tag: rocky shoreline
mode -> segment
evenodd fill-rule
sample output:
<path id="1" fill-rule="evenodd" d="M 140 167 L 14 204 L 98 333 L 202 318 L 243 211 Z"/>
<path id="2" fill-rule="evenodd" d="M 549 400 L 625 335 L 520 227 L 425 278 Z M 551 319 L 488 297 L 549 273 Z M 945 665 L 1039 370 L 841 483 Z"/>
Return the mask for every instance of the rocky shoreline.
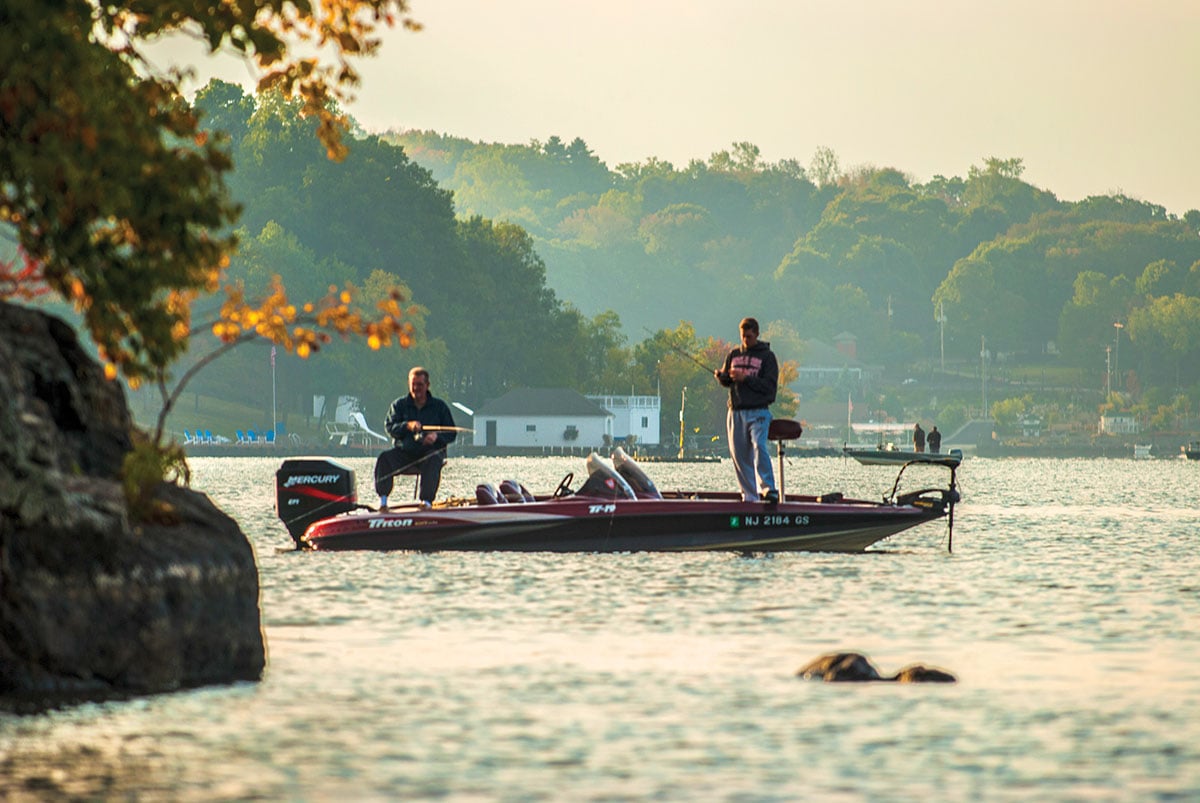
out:
<path id="1" fill-rule="evenodd" d="M 156 496 L 171 512 L 170 523 L 131 522 L 120 481 L 122 461 L 131 448 L 131 420 L 120 383 L 106 380 L 101 367 L 85 352 L 68 324 L 35 310 L 0 302 L 0 510 L 0 702 L 12 704 L 163 692 L 187 687 L 260 679 L 266 662 L 259 606 L 259 581 L 253 550 L 238 525 L 203 494 L 163 482 Z"/>

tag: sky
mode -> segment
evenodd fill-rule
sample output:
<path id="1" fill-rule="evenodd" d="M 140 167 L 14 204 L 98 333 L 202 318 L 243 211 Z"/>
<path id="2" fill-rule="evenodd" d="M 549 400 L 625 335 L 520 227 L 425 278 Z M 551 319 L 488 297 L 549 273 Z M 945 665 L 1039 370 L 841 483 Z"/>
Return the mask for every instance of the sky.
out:
<path id="1" fill-rule="evenodd" d="M 1025 180 L 1067 201 L 1116 192 L 1159 205 L 1178 215 L 1200 206 L 1200 2 L 1191 0 L 693 0 L 411 0 L 411 14 L 424 25 L 423 31 L 388 30 L 379 56 L 358 63 L 364 81 L 348 111 L 369 131 L 422 128 L 484 142 L 522 143 L 581 137 L 608 167 L 657 156 L 679 168 L 743 141 L 756 144 L 766 162 L 792 158 L 807 166 L 820 146 L 834 150 L 843 169 L 868 166 L 897 168 L 921 183 L 936 175 L 961 176 L 990 157 L 1023 159 Z M 206 63 L 201 69 L 251 87 L 243 65 Z"/>

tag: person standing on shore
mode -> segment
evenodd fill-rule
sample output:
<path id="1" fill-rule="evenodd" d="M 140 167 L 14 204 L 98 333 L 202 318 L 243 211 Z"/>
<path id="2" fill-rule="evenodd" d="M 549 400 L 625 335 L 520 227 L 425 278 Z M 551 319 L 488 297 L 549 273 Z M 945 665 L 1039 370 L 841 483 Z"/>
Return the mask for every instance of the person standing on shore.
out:
<path id="1" fill-rule="evenodd" d="M 727 435 L 743 500 L 757 502 L 761 498 L 770 503 L 779 502 L 769 449 L 768 434 L 771 418 L 769 407 L 776 399 L 779 372 L 777 360 L 768 342 L 759 340 L 759 326 L 756 319 L 747 316 L 739 324 L 741 345 L 728 354 L 721 369 L 713 372 L 720 385 L 728 388 Z"/>

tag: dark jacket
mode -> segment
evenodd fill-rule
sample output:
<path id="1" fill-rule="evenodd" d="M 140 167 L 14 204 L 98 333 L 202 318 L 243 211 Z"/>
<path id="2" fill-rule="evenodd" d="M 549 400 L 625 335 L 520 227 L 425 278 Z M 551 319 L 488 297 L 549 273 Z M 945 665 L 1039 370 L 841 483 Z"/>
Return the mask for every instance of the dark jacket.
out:
<path id="1" fill-rule="evenodd" d="M 732 350 L 726 358 L 718 379 L 720 384 L 730 389 L 729 408 L 734 409 L 757 409 L 769 407 L 776 399 L 779 372 L 776 358 L 771 350 L 768 342 L 760 340 L 748 350 L 743 350 L 740 346 Z M 729 377 L 729 372 L 734 366 L 743 369 L 747 375 L 741 383 L 735 383 Z"/>
<path id="2" fill-rule="evenodd" d="M 927 442 L 931 451 L 935 452 L 940 451 L 941 440 L 942 438 L 941 434 L 935 426 L 927 435 Z"/>
<path id="3" fill-rule="evenodd" d="M 423 434 L 410 432 L 407 427 L 408 421 L 417 420 L 424 426 L 456 426 L 447 404 L 429 394 L 424 406 L 418 409 L 410 393 L 393 401 L 384 423 L 385 430 L 393 439 L 395 445 L 415 454 L 424 454 L 441 449 L 456 439 L 457 433 L 453 431 L 436 432 L 436 442 L 428 447 L 422 443 Z"/>

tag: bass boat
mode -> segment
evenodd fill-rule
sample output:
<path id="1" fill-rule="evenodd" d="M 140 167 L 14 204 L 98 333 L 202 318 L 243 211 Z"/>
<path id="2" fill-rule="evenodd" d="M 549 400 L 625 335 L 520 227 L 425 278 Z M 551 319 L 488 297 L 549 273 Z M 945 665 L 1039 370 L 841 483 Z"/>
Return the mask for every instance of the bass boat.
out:
<path id="1" fill-rule="evenodd" d="M 948 516 L 952 532 L 954 506 L 959 498 L 952 464 L 948 486 L 898 493 L 900 476 L 883 502 L 847 499 L 840 492 L 808 497 L 783 493 L 779 501 L 742 501 L 739 493 L 659 490 L 641 467 L 618 447 L 610 463 L 594 453 L 586 459 L 588 477 L 577 490 L 572 490 L 573 473 L 567 474 L 552 493 L 536 497 L 516 479 L 478 485 L 475 499 L 458 499 L 377 509 L 357 503 L 355 471 L 332 459 L 320 457 L 286 459 L 276 474 L 277 511 L 299 548 L 313 550 L 510 551 L 549 552 L 730 551 L 748 553 L 787 551 L 861 552 L 878 541 L 917 526 Z M 800 436 L 800 424 L 780 418 L 772 423 L 771 437 L 778 442 L 780 487 L 783 491 L 784 441 Z"/>
<path id="2" fill-rule="evenodd" d="M 902 466 L 910 463 L 939 465 L 951 468 L 957 467 L 962 462 L 963 454 L 960 449 L 951 449 L 947 452 L 918 452 L 900 449 L 893 447 L 882 446 L 875 448 L 862 448 L 844 447 L 843 454 L 854 459 L 864 465 L 883 465 Z"/>

